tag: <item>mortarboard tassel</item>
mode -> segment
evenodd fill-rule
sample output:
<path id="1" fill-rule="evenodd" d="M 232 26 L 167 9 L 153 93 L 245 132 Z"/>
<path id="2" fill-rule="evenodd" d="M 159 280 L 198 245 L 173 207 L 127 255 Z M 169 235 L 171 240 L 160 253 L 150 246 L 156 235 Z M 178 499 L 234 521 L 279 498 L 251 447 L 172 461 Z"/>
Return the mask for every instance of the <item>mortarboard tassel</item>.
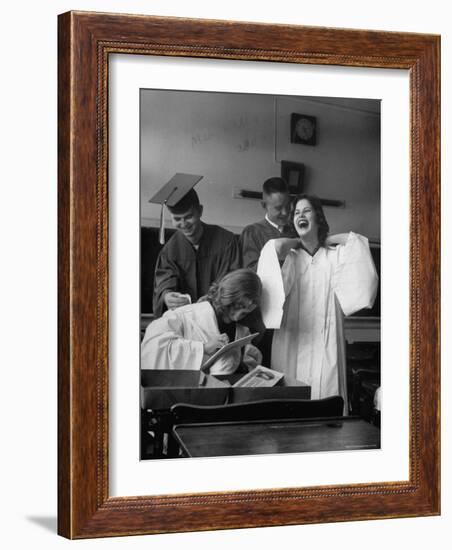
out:
<path id="1" fill-rule="evenodd" d="M 163 245 L 165 244 L 165 240 L 164 221 L 164 212 L 165 206 L 167 201 L 164 201 L 161 206 L 160 220 L 159 235 L 159 242 L 162 246 Z"/>

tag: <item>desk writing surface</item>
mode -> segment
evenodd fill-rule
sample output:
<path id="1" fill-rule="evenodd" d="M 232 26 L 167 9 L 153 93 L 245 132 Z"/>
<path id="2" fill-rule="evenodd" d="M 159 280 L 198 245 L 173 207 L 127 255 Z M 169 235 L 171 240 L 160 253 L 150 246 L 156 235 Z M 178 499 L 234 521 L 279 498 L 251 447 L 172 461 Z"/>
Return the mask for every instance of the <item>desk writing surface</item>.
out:
<path id="1" fill-rule="evenodd" d="M 182 448 L 186 457 L 204 457 L 286 453 L 351 450 L 380 449 L 380 429 L 359 418 L 345 417 L 341 419 L 329 420 L 325 419 L 315 420 L 310 419 L 293 421 L 289 420 L 258 422 L 246 422 L 179 425 L 174 428 L 174 433 Z"/>

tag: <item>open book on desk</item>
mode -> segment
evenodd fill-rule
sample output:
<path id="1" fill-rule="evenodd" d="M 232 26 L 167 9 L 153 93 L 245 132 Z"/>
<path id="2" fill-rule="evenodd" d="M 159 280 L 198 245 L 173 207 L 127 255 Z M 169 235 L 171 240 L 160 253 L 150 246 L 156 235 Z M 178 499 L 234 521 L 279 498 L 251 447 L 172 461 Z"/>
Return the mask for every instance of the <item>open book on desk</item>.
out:
<path id="1" fill-rule="evenodd" d="M 251 342 L 259 333 L 257 332 L 233 341 L 225 345 L 213 354 L 201 367 L 201 371 L 205 372 L 209 370 L 218 359 L 226 353 L 239 348 L 243 347 Z"/>
<path id="2" fill-rule="evenodd" d="M 267 368 L 261 365 L 260 364 L 234 384 L 234 387 L 272 387 L 278 384 L 280 380 L 284 378 L 284 374 L 280 372 Z"/>

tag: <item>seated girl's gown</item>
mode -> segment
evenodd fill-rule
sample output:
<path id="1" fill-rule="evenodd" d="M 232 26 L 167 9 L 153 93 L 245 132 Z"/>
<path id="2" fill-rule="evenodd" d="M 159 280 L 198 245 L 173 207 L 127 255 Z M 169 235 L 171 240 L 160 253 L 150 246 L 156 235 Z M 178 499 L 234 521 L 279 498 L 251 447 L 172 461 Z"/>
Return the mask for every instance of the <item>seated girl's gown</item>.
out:
<path id="1" fill-rule="evenodd" d="M 220 332 L 215 312 L 213 308 L 209 302 L 205 301 L 187 305 L 168 312 L 148 325 L 141 346 L 141 369 L 185 369 L 200 370 L 201 366 L 209 359 L 210 355 L 204 353 L 204 344 L 211 339 L 220 336 Z M 229 374 L 235 372 L 240 363 L 241 355 L 241 349 L 230 351 L 219 358 L 208 371 L 213 374 Z M 235 340 L 249 334 L 249 328 L 236 324 Z"/>

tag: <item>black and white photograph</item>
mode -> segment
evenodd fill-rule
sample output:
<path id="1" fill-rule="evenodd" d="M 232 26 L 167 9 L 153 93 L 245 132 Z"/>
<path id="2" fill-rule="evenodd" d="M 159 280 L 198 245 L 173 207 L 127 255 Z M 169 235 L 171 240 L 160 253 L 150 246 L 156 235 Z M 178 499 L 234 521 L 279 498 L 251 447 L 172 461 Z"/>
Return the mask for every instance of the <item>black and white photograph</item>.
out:
<path id="1" fill-rule="evenodd" d="M 365 3 L 357 0 L 305 2 L 209 2 L 205 0 L 53 0 L 43 3 L 17 2 L 3 4 L 2 173 L 2 299 L 2 537 L 4 548 L 60 550 L 82 545 L 84 550 L 163 550 L 224 550 L 297 548 L 375 550 L 402 544 L 412 550 L 449 549 L 452 530 L 452 414 L 451 406 L 452 256 L 452 164 L 451 145 L 452 19 L 446 1 Z"/>
<path id="2" fill-rule="evenodd" d="M 158 89 L 140 89 L 140 364 L 140 452 L 141 460 L 380 449 L 381 387 L 380 350 L 381 153 L 381 100 L 372 98 L 323 97 Z"/>

